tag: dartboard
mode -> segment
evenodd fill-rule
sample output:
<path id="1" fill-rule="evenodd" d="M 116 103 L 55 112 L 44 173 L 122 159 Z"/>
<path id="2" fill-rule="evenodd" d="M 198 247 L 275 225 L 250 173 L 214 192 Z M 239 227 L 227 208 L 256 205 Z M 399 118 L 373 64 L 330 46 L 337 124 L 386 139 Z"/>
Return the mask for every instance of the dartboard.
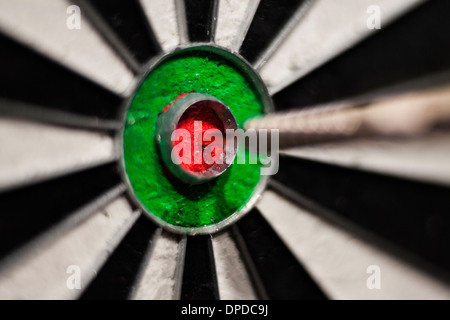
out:
<path id="1" fill-rule="evenodd" d="M 0 13 L 0 299 L 230 300 L 379 299 L 450 299 L 448 272 L 450 265 L 450 110 L 450 40 L 448 35 L 450 4 L 447 0 L 284 0 L 1 0 Z"/>

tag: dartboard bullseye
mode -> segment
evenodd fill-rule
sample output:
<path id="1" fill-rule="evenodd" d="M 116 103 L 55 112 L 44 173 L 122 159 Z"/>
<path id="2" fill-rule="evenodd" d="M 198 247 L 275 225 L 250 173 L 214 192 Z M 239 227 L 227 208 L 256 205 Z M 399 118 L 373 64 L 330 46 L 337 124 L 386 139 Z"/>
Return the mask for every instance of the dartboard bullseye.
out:
<path id="1" fill-rule="evenodd" d="M 235 163 L 236 156 L 246 159 L 257 156 L 243 146 L 238 146 L 234 138 L 227 138 L 226 132 L 240 129 L 248 119 L 262 115 L 272 108 L 272 102 L 260 78 L 243 59 L 220 48 L 209 46 L 199 46 L 179 50 L 160 59 L 146 76 L 131 102 L 126 115 L 126 124 L 123 133 L 123 169 L 131 191 L 131 196 L 147 215 L 161 225 L 175 232 L 194 234 L 209 233 L 217 231 L 237 220 L 252 207 L 266 184 L 266 178 L 260 174 L 261 162 Z"/>
<path id="2" fill-rule="evenodd" d="M 166 167 L 175 178 L 187 184 L 196 185 L 211 181 L 225 172 L 233 162 L 236 156 L 237 146 L 234 136 L 234 132 L 238 128 L 236 120 L 229 108 L 210 95 L 195 93 L 181 94 L 175 101 L 165 108 L 158 118 L 156 133 L 156 139 L 161 157 Z"/>

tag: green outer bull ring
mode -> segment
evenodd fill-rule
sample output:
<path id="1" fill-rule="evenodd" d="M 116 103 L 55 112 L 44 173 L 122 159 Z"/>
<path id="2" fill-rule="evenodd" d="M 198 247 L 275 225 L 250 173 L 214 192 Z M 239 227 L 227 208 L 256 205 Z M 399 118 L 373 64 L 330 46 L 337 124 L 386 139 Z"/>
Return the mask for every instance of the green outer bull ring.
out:
<path id="1" fill-rule="evenodd" d="M 152 73 L 167 62 L 185 54 L 201 52 L 201 53 L 214 55 L 226 61 L 244 75 L 259 97 L 261 101 L 262 107 L 261 114 L 268 113 L 273 111 L 273 103 L 264 84 L 259 76 L 245 59 L 218 46 L 206 45 L 193 46 L 177 49 L 154 62 L 147 73 L 143 76 L 140 84 L 134 96 L 130 98 L 124 106 L 123 115 L 123 120 L 125 124 L 119 133 L 118 142 L 118 149 L 121 153 L 120 164 L 120 173 L 128 188 L 127 194 L 129 198 L 135 205 L 143 210 L 146 216 L 165 229 L 175 233 L 193 235 L 214 233 L 232 224 L 241 218 L 255 206 L 267 184 L 268 180 L 268 176 L 260 176 L 259 181 L 253 189 L 251 195 L 240 208 L 232 212 L 225 218 L 213 223 L 196 226 L 190 226 L 178 225 L 167 221 L 159 216 L 147 207 L 136 193 L 133 183 L 130 179 L 127 169 L 125 145 L 125 135 L 127 128 L 127 122 L 128 114 L 139 91 L 145 82 Z M 239 127 L 243 128 L 243 123 L 239 123 Z M 156 142 L 156 136 L 154 140 Z"/>

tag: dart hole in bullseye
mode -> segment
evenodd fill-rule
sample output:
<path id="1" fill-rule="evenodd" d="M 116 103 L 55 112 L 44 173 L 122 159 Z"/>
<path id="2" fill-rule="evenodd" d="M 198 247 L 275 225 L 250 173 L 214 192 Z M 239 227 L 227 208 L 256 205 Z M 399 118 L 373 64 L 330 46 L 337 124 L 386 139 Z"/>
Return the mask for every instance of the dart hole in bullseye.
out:
<path id="1" fill-rule="evenodd" d="M 183 93 L 177 99 L 164 109 L 157 122 L 157 140 L 163 162 L 172 175 L 188 184 L 199 184 L 208 182 L 224 173 L 232 163 L 236 155 L 237 146 L 234 140 L 227 143 L 226 131 L 230 129 L 234 130 L 238 128 L 237 122 L 229 108 L 217 99 L 210 95 L 195 93 Z"/>

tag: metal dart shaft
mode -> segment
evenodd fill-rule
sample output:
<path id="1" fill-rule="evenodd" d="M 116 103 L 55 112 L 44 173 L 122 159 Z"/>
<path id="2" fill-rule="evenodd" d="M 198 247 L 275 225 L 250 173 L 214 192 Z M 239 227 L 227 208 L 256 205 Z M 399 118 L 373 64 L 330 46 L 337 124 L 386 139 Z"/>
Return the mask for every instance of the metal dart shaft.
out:
<path id="1" fill-rule="evenodd" d="M 345 141 L 360 138 L 380 138 L 385 139 L 412 138 L 444 126 L 450 124 L 450 86 L 447 85 L 434 90 L 424 90 L 382 99 L 363 104 L 354 102 L 327 105 L 286 112 L 270 114 L 263 117 L 253 118 L 245 123 L 245 130 L 265 130 L 279 129 L 280 148 L 299 146 L 321 143 Z"/>

